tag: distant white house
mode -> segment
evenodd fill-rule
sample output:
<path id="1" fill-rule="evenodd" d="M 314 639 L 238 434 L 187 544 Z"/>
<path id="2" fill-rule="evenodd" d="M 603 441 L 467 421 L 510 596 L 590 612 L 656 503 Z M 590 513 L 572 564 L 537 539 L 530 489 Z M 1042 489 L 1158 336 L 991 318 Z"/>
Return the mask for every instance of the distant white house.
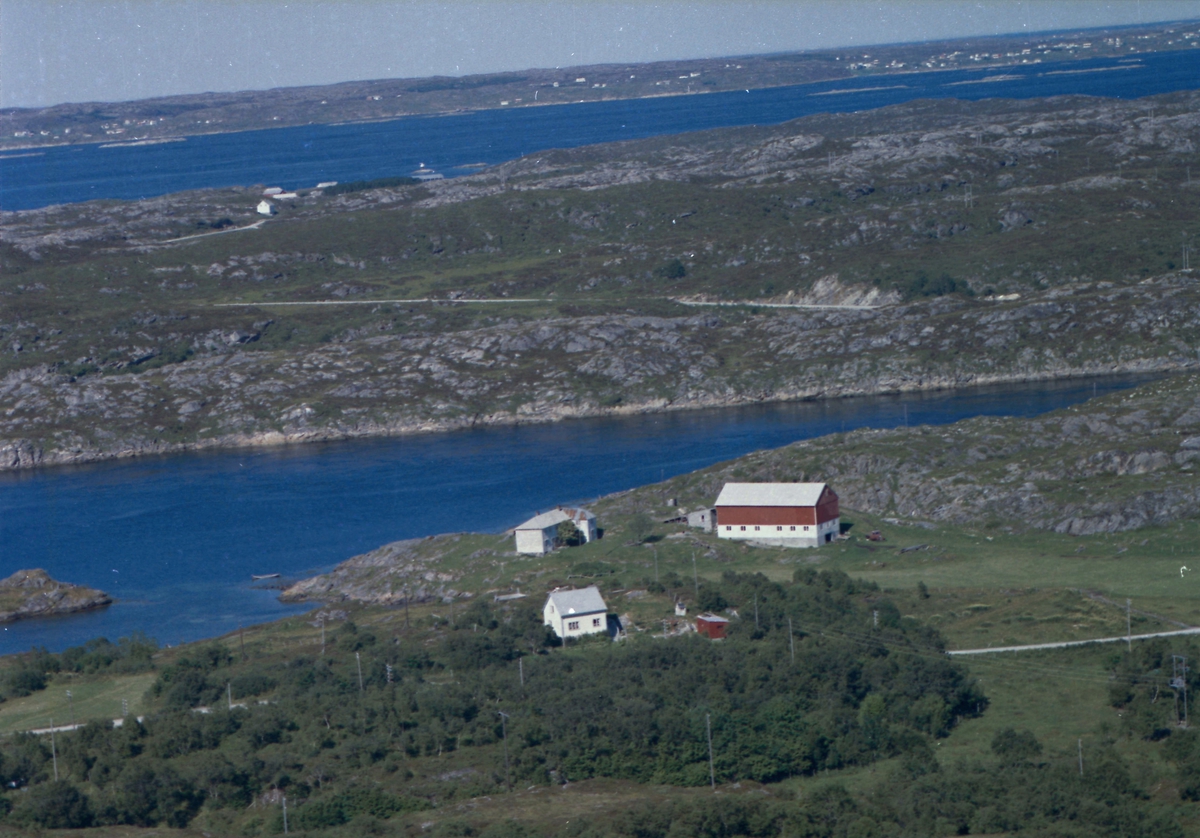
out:
<path id="1" fill-rule="evenodd" d="M 280 187 L 269 187 L 264 189 L 262 194 L 265 196 L 275 196 L 280 194 L 285 191 Z"/>
<path id="2" fill-rule="evenodd" d="M 264 199 L 258 203 L 257 208 L 256 207 L 258 213 L 265 216 L 270 216 L 274 214 L 276 210 L 272 203 L 269 201 Z"/>
<path id="3" fill-rule="evenodd" d="M 550 593 L 544 606 L 544 624 L 551 627 L 560 638 L 578 637 L 607 631 L 607 607 L 597 587 L 590 586 L 584 589 L 564 590 L 557 590 Z"/>
<path id="4" fill-rule="evenodd" d="M 292 199 L 296 199 L 300 196 L 295 192 L 281 192 L 275 195 L 276 200 Z"/>
<path id="5" fill-rule="evenodd" d="M 590 542 L 597 537 L 596 519 L 594 514 L 582 508 L 559 508 L 537 515 L 515 528 L 514 532 L 517 552 L 522 554 L 541 555 L 553 550 L 558 531 L 558 525 L 568 520 L 573 523 L 585 542 Z"/>
<path id="6" fill-rule="evenodd" d="M 325 181 L 317 184 L 315 188 L 319 189 L 323 189 L 339 185 L 337 181 Z"/>

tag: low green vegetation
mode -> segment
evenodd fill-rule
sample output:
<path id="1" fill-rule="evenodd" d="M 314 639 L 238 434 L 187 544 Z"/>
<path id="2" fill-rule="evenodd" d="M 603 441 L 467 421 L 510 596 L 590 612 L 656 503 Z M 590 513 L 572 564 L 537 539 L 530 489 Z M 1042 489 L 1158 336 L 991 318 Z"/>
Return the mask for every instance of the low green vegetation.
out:
<path id="1" fill-rule="evenodd" d="M 875 627 L 860 599 L 875 590 L 841 574 L 805 570 L 789 585 L 728 573 L 719 588 L 705 583 L 699 595 L 705 607 L 753 609 L 754 619 L 736 624 L 722 645 L 689 636 L 611 644 L 606 636 L 558 652 L 534 602 L 493 607 L 481 601 L 459 612 L 454 621 L 430 615 L 415 633 L 342 623 L 315 654 L 240 657 L 223 645 L 197 646 L 161 668 L 148 694 L 157 711 L 117 728 L 99 721 L 59 740 L 56 770 L 44 738 L 16 737 L 0 748 L 4 784 L 31 790 L 15 799 L 13 823 L 82 827 L 95 823 L 184 826 L 205 807 L 246 821 L 245 808 L 273 788 L 292 797 L 294 824 L 311 828 L 338 826 L 363 813 L 382 818 L 512 786 L 605 777 L 683 786 L 743 780 L 768 782 L 871 762 L 916 750 L 919 761 L 930 759 L 928 738 L 945 736 L 959 720 L 982 712 L 987 703 L 959 666 L 942 658 L 937 633 L 904 620 L 885 599 L 875 606 L 885 616 Z M 421 761 L 461 752 L 472 767 L 459 783 L 407 782 Z"/>
<path id="2" fill-rule="evenodd" d="M 419 182 L 413 177 L 388 177 L 371 180 L 364 180 L 340 183 L 322 189 L 323 195 L 332 196 L 363 191 L 369 189 L 378 189 L 412 185 Z"/>

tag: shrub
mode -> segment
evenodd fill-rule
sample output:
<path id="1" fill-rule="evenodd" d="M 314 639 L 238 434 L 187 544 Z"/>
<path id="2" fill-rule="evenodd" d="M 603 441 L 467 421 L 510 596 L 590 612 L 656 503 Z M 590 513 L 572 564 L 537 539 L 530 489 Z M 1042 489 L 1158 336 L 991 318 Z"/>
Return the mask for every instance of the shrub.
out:
<path id="1" fill-rule="evenodd" d="M 686 267 L 678 258 L 669 261 L 655 270 L 655 275 L 661 278 L 668 279 L 680 279 L 686 276 L 687 272 Z"/>
<path id="2" fill-rule="evenodd" d="M 88 798 L 67 780 L 59 780 L 38 784 L 31 788 L 22 804 L 19 816 L 31 823 L 48 829 L 75 829 L 89 827 L 92 823 L 93 817 Z"/>

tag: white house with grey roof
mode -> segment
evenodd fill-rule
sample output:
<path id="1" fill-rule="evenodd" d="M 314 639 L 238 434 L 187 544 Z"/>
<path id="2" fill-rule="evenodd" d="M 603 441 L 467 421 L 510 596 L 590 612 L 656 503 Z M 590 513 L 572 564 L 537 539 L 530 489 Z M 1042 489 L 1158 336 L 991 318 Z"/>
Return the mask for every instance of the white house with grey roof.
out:
<path id="1" fill-rule="evenodd" d="M 550 626 L 560 638 L 578 637 L 607 631 L 607 607 L 596 585 L 581 589 L 566 590 L 560 589 L 549 593 L 543 612 L 544 616 L 544 624 Z"/>
<path id="2" fill-rule="evenodd" d="M 582 508 L 573 508 L 557 507 L 556 509 L 537 515 L 514 529 L 517 553 L 539 555 L 552 551 L 557 537 L 559 524 L 568 521 L 573 523 L 585 542 L 590 542 L 597 537 L 596 515 Z"/>

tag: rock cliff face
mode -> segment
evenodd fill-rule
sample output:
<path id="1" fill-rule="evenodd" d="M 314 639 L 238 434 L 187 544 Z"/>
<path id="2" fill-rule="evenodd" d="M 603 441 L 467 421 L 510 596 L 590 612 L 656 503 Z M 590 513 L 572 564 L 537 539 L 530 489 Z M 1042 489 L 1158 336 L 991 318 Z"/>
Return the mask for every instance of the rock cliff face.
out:
<path id="1" fill-rule="evenodd" d="M 951 388 L 979 384 L 1045 380 L 1119 372 L 1183 370 L 1197 366 L 1200 337 L 1200 291 L 1188 277 L 1163 277 L 1124 289 L 1101 283 L 1080 283 L 1018 300 L 987 302 L 951 297 L 871 309 L 775 309 L 757 314 L 716 308 L 688 317 L 617 316 L 558 318 L 436 334 L 374 337 L 297 352 L 234 353 L 181 362 L 154 372 L 72 378 L 47 368 L 20 370 L 0 380 L 0 469 L 91 461 L 149 453 L 401 434 L 495 424 L 543 422 L 576 417 Z"/>
<path id="2" fill-rule="evenodd" d="M 105 606 L 113 601 L 105 592 L 80 586 L 55 581 L 43 569 L 20 570 L 0 582 L 0 622 L 7 622 L 23 618 L 69 614 Z"/>

